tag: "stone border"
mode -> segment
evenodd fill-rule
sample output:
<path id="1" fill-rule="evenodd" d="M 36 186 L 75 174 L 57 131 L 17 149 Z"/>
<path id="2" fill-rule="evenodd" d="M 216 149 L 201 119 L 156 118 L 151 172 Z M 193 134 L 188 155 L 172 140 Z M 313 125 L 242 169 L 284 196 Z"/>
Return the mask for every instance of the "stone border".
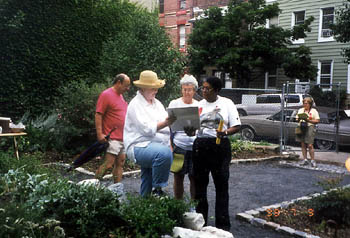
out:
<path id="1" fill-rule="evenodd" d="M 248 210 L 244 212 L 236 214 L 236 219 L 247 222 L 255 226 L 271 229 L 281 233 L 296 237 L 309 238 L 320 238 L 320 237 L 301 231 L 285 226 L 281 226 L 281 225 L 273 222 L 269 222 L 264 219 L 259 218 L 255 218 L 254 216 L 264 212 L 268 209 L 284 209 L 288 208 L 292 204 L 298 201 L 309 200 L 315 197 L 326 194 L 331 191 L 336 190 L 336 188 L 328 191 L 325 191 L 321 193 L 316 193 L 309 196 L 305 196 L 295 199 L 290 200 L 292 201 L 285 201 L 281 203 L 278 203 L 267 206 L 263 206 L 259 208 Z M 343 188 L 350 188 L 350 184 L 342 187 Z"/>
<path id="2" fill-rule="evenodd" d="M 318 164 L 322 164 L 321 168 L 319 167 L 313 167 L 309 165 L 300 165 L 298 162 L 294 163 L 289 163 L 286 161 L 280 161 L 279 163 L 282 165 L 290 166 L 292 167 L 310 170 L 320 171 L 325 172 L 339 174 L 343 175 L 348 173 L 346 169 L 339 165 L 332 164 L 330 165 L 326 163 L 321 162 L 323 161 L 316 163 Z"/>

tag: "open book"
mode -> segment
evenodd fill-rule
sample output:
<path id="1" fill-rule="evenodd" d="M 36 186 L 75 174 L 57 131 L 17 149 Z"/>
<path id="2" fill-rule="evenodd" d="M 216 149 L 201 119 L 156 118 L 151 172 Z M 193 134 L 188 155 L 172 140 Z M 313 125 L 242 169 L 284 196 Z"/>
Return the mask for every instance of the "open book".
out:
<path id="1" fill-rule="evenodd" d="M 178 131 L 184 131 L 184 127 L 194 127 L 195 129 L 199 129 L 200 127 L 200 121 L 199 116 L 198 107 L 183 107 L 181 108 L 167 108 L 167 111 L 169 116 L 173 115 L 177 118 L 176 120 L 170 127 L 173 132 Z"/>
<path id="2" fill-rule="evenodd" d="M 308 118 L 308 114 L 306 113 L 300 113 L 296 116 L 298 116 L 299 120 L 306 120 Z"/>

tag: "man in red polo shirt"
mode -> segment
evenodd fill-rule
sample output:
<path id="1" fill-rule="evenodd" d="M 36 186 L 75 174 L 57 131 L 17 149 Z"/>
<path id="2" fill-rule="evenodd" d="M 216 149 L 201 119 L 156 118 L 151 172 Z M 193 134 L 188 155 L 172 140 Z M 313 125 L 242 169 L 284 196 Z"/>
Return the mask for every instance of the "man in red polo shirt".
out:
<path id="1" fill-rule="evenodd" d="M 127 108 L 127 103 L 124 99 L 122 94 L 129 90 L 130 84 L 130 78 L 125 74 L 119 74 L 114 77 L 113 86 L 105 90 L 101 93 L 97 102 L 95 117 L 95 123 L 97 135 L 97 139 L 101 142 L 106 141 L 105 137 L 112 129 L 116 128 L 111 134 L 109 141 L 109 146 L 106 152 L 104 163 L 96 170 L 95 178 L 100 179 L 104 176 L 107 170 L 113 166 L 112 174 L 113 174 L 114 183 L 120 182 L 122 178 L 123 168 L 125 160 L 125 150 L 123 142 L 123 132 L 125 119 Z"/>

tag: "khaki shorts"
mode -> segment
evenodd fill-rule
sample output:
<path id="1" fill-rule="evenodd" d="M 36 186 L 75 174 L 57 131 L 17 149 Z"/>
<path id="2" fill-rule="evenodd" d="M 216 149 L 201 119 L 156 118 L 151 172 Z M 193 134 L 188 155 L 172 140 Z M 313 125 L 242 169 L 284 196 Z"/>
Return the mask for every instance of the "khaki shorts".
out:
<path id="1" fill-rule="evenodd" d="M 308 126 L 307 130 L 306 130 L 305 134 L 297 135 L 296 136 L 296 141 L 299 142 L 303 142 L 307 144 L 313 144 L 314 142 L 314 140 L 316 132 L 316 128 L 312 125 L 313 126 Z"/>
<path id="2" fill-rule="evenodd" d="M 106 151 L 108 153 L 118 156 L 120 154 L 125 154 L 125 150 L 123 142 L 116 140 L 109 140 L 108 143 L 109 141 L 109 146 Z"/>

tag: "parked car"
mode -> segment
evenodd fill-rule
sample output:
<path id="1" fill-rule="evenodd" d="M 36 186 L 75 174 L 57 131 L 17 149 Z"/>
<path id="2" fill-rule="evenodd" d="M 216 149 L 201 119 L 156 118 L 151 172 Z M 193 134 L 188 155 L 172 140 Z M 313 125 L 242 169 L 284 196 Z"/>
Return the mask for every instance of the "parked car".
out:
<path id="1" fill-rule="evenodd" d="M 257 137 L 278 139 L 280 136 L 281 129 L 282 109 L 280 111 L 272 115 L 258 115 L 241 117 L 241 137 L 245 140 L 255 140 Z M 316 126 L 315 146 L 322 150 L 330 150 L 334 148 L 336 137 L 336 123 L 337 113 L 335 108 L 323 107 L 316 107 L 320 116 L 320 122 Z M 297 112 L 300 107 L 288 107 L 284 109 L 284 125 L 283 130 L 286 142 L 295 142 L 295 129 L 297 126 L 296 116 Z M 339 117 L 338 145 L 350 145 L 350 119 L 344 111 L 345 110 L 339 110 Z"/>
<path id="2" fill-rule="evenodd" d="M 278 112 L 281 108 L 282 94 L 262 94 L 258 95 L 242 95 L 242 99 L 242 104 L 236 104 L 236 106 L 240 116 L 254 115 L 271 114 Z M 305 94 L 286 94 L 284 98 L 284 107 L 297 106 L 303 106 L 303 98 L 312 96 Z M 243 99 L 246 98 L 244 101 Z"/>

